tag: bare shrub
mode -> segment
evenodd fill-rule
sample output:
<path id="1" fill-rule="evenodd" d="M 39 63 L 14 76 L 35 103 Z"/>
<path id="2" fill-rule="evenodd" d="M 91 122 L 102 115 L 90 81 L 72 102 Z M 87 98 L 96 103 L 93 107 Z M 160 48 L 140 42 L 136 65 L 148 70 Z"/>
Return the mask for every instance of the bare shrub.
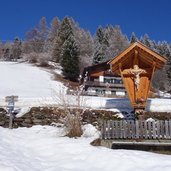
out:
<path id="1" fill-rule="evenodd" d="M 26 54 L 24 55 L 24 59 L 31 63 L 35 63 L 39 66 L 44 67 L 48 67 L 49 66 L 48 62 L 49 54 L 44 52 L 45 53 L 41 53 L 31 52 L 33 53 Z"/>
<path id="2" fill-rule="evenodd" d="M 39 53 L 38 57 L 38 61 L 37 61 L 39 65 L 39 66 L 44 67 L 48 67 L 49 66 L 48 62 L 49 54 L 47 53 Z"/>
<path id="3" fill-rule="evenodd" d="M 80 93 L 78 90 L 73 96 L 69 96 L 64 93 L 66 93 L 64 89 L 61 88 L 59 92 L 55 92 L 56 97 L 55 98 L 58 103 L 63 110 L 65 114 L 65 117 L 61 117 L 60 120 L 66 127 L 67 128 L 67 132 L 66 136 L 71 137 L 80 137 L 82 134 L 83 133 L 82 128 L 82 114 L 83 114 L 85 110 L 82 107 L 81 102 L 82 104 L 82 100 L 80 97 Z"/>
<path id="4" fill-rule="evenodd" d="M 66 119 L 65 126 L 67 127 L 68 131 L 67 136 L 70 137 L 80 137 L 83 133 L 81 126 L 81 120 L 80 113 L 77 111 L 75 114 L 69 113 L 66 115 Z"/>
<path id="5" fill-rule="evenodd" d="M 24 59 L 31 63 L 37 63 L 39 55 L 37 54 L 39 53 L 31 52 L 33 53 L 26 54 L 24 55 Z"/>

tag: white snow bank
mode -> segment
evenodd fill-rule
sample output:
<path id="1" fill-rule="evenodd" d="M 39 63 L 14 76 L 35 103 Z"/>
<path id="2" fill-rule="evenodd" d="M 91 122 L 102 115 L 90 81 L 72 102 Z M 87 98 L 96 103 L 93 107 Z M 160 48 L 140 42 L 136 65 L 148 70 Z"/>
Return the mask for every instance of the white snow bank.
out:
<path id="1" fill-rule="evenodd" d="M 169 98 L 171 98 L 171 94 L 166 92 L 160 91 L 159 90 L 158 94 L 160 97 Z"/>
<path id="2" fill-rule="evenodd" d="M 90 139 L 81 137 L 77 139 L 64 137 L 61 134 L 61 129 L 59 128 L 47 126 L 35 126 L 31 128 L 20 128 L 11 130 L 0 127 L 0 135 L 1 139 L 0 144 L 0 171 L 67 171 L 111 171 L 115 170 L 120 171 L 130 171 L 134 170 L 139 171 L 148 171 L 146 170 L 155 171 L 171 171 L 171 156 L 165 155 L 156 154 L 145 152 L 140 151 L 122 150 L 113 150 L 102 147 L 94 147 L 90 145 Z"/>
<path id="3" fill-rule="evenodd" d="M 100 133 L 94 126 L 90 124 L 87 124 L 82 127 L 83 131 L 83 133 L 82 137 L 88 137 L 99 138 L 100 137 Z"/>
<path id="4" fill-rule="evenodd" d="M 29 112 L 31 108 L 29 107 L 25 107 L 21 108 L 19 112 L 16 116 L 17 117 L 21 117 L 25 114 Z"/>
<path id="5" fill-rule="evenodd" d="M 157 99 L 148 99 L 148 102 L 146 108 L 147 111 L 158 112 L 171 112 L 171 99 L 159 99 L 155 98 Z"/>

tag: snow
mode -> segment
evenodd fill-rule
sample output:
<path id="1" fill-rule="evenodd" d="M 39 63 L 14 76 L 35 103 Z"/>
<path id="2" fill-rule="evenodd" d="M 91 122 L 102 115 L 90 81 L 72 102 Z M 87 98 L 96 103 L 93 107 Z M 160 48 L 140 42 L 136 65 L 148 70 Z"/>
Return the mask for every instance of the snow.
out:
<path id="1" fill-rule="evenodd" d="M 167 98 L 171 98 L 171 94 L 166 92 L 159 91 L 158 94 L 160 97 Z"/>
<path id="2" fill-rule="evenodd" d="M 153 118 L 149 118 L 145 120 L 148 122 L 152 122 L 155 121 Z"/>
<path id="3" fill-rule="evenodd" d="M 96 135 L 97 130 L 94 135 L 92 134 L 93 137 L 82 137 L 77 139 L 73 138 L 64 137 L 64 132 L 63 128 L 58 128 L 50 126 L 36 126 L 29 128 L 7 129 L 0 127 L 0 135 L 1 139 L 0 144 L 0 171 L 67 171 L 110 171 L 114 170 L 121 171 L 130 171 L 134 170 L 139 171 L 148 171 L 146 170 L 155 171 L 171 171 L 171 156 L 139 151 L 123 150 L 114 150 L 108 149 L 104 147 L 95 147 L 90 145 L 90 143 Z M 88 130 L 96 129 L 91 126 L 87 124 L 87 128 L 84 133 Z"/>
<path id="4" fill-rule="evenodd" d="M 0 62 L 0 76 L 1 80 L 0 89 L 0 97 L 2 98 L 9 95 L 18 95 L 20 99 L 21 98 L 36 98 L 51 97 L 52 95 L 52 89 L 54 89 L 58 86 L 62 86 L 62 84 L 58 82 L 53 81 L 51 77 L 53 75 L 44 70 L 35 66 L 25 63 L 4 62 Z"/>
<path id="5" fill-rule="evenodd" d="M 100 137 L 100 133 L 93 125 L 89 124 L 85 125 L 84 125 L 82 129 L 83 129 L 83 135 L 81 136 L 86 137 L 90 137 L 99 138 Z"/>
<path id="6" fill-rule="evenodd" d="M 16 116 L 17 117 L 21 117 L 25 114 L 29 112 L 31 108 L 29 107 L 24 107 L 20 109 Z"/>
<path id="7" fill-rule="evenodd" d="M 48 64 L 53 67 L 55 68 L 54 71 L 56 74 L 61 75 L 62 75 L 62 65 L 61 67 L 59 63 L 51 62 L 49 60 Z"/>

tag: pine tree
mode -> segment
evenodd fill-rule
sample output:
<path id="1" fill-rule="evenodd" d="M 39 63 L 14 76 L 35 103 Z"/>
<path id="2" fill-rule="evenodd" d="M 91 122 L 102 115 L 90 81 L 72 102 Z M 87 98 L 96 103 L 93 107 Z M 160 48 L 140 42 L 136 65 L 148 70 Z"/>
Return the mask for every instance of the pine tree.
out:
<path id="1" fill-rule="evenodd" d="M 55 40 L 57 36 L 60 25 L 60 20 L 56 17 L 55 16 L 52 20 L 50 29 L 48 33 L 47 39 L 45 43 L 44 48 L 51 58 L 52 58 L 54 45 L 55 45 Z"/>
<path id="2" fill-rule="evenodd" d="M 127 37 L 124 35 L 123 35 L 119 26 L 114 26 L 116 27 L 110 26 L 108 26 L 103 29 L 100 27 L 97 31 L 95 39 L 95 49 L 93 61 L 94 64 L 103 62 L 109 60 L 117 55 L 123 50 L 127 47 L 128 47 L 129 43 Z"/>
<path id="3" fill-rule="evenodd" d="M 169 60 L 171 57 L 171 50 L 169 44 L 165 41 L 161 41 L 163 42 L 157 42 L 159 43 L 155 45 L 156 50 L 154 51 L 157 51 L 160 55 L 165 56 L 168 60 L 167 59 L 167 64 L 160 70 L 156 73 L 154 77 L 153 82 L 154 87 L 163 91 L 167 91 L 171 90 L 170 88 L 171 84 L 171 69 L 170 65 L 171 67 Z"/>
<path id="4" fill-rule="evenodd" d="M 129 46 L 129 42 L 126 36 L 126 35 L 123 34 L 120 28 L 120 26 L 116 26 L 114 27 L 110 26 L 109 33 L 108 33 L 110 36 L 109 43 L 108 54 L 109 52 L 108 58 L 109 60 L 113 58 L 123 51 L 123 50 Z"/>
<path id="5" fill-rule="evenodd" d="M 42 17 L 39 22 L 39 29 L 38 27 L 40 34 L 39 35 L 41 40 L 44 41 L 46 41 L 48 33 L 48 31 L 47 22 L 45 17 Z"/>
<path id="6" fill-rule="evenodd" d="M 51 25 L 48 36 L 48 40 L 52 42 L 54 41 L 54 40 L 57 36 L 60 25 L 60 19 L 59 21 L 58 17 L 54 17 L 52 20 Z"/>
<path id="7" fill-rule="evenodd" d="M 95 38 L 95 42 L 96 41 L 101 44 L 103 43 L 104 39 L 104 35 L 103 28 L 100 26 L 97 30 Z"/>
<path id="8" fill-rule="evenodd" d="M 90 33 L 91 32 L 88 32 L 82 29 L 78 28 L 76 31 L 76 32 L 75 36 L 77 41 L 80 48 L 80 56 L 79 54 L 80 67 L 81 71 L 86 67 L 92 65 L 92 64 L 93 58 L 92 60 L 93 54 L 93 47 L 94 49 L 93 43 L 93 39 Z"/>
<path id="9" fill-rule="evenodd" d="M 169 85 L 168 86 L 168 90 L 171 94 L 171 51 L 170 52 L 170 56 L 168 56 L 167 67 L 167 74 Z M 170 49 L 171 50 L 171 44 L 169 47 Z"/>
<path id="10" fill-rule="evenodd" d="M 96 48 L 95 46 L 96 49 L 94 54 L 93 63 L 94 64 L 98 64 L 103 62 L 107 60 L 105 60 L 106 54 L 106 52 L 107 46 L 103 44 L 98 43 L 100 44 L 96 44 Z"/>
<path id="11" fill-rule="evenodd" d="M 70 18 L 69 17 L 65 17 L 62 22 L 59 28 L 59 29 L 54 45 L 54 47 L 52 55 L 53 60 L 57 62 L 60 62 L 61 58 L 59 57 L 61 57 L 61 53 L 62 47 L 64 43 L 70 35 L 70 34 L 74 32 L 73 26 Z"/>
<path id="12" fill-rule="evenodd" d="M 93 58 L 93 64 L 96 64 L 101 63 L 105 61 L 105 56 L 107 48 L 107 42 L 104 32 L 105 31 L 101 28 L 103 27 L 99 27 L 96 32 L 95 38 L 94 42 L 95 46 Z"/>
<path id="13" fill-rule="evenodd" d="M 133 31 L 131 35 L 130 42 L 131 44 L 137 41 L 138 40 L 134 32 Z"/>
<path id="14" fill-rule="evenodd" d="M 2 42 L 0 40 L 0 59 L 3 58 L 4 52 L 3 53 L 3 48 L 4 46 Z"/>
<path id="15" fill-rule="evenodd" d="M 4 45 L 3 49 L 4 53 L 3 55 L 3 59 L 9 61 L 11 60 L 11 54 L 12 44 L 10 42 L 6 42 Z"/>
<path id="16" fill-rule="evenodd" d="M 4 59 L 8 61 L 12 60 L 10 58 L 10 49 L 8 48 L 6 48 L 4 52 Z"/>
<path id="17" fill-rule="evenodd" d="M 151 41 L 148 35 L 146 33 L 143 38 L 143 42 L 147 47 L 151 48 Z"/>
<path id="18" fill-rule="evenodd" d="M 46 49 L 44 48 L 46 40 L 47 40 L 48 30 L 47 24 L 46 22 L 46 18 L 44 17 L 42 17 L 39 22 L 39 25 L 36 27 L 32 29 L 26 33 L 26 38 L 24 51 L 26 51 L 30 53 L 33 52 L 37 53 L 41 53 L 46 51 Z"/>
<path id="19" fill-rule="evenodd" d="M 12 46 L 11 53 L 11 57 L 15 60 L 20 59 L 21 58 L 22 50 L 22 44 L 19 38 L 17 36 L 17 39 L 16 37 Z"/>
<path id="20" fill-rule="evenodd" d="M 70 34 L 70 35 L 64 43 L 63 46 L 61 56 L 61 65 L 63 68 L 63 75 L 67 78 L 73 81 L 76 81 L 78 79 L 80 71 L 79 68 L 79 48 L 77 44 L 73 34 Z"/>

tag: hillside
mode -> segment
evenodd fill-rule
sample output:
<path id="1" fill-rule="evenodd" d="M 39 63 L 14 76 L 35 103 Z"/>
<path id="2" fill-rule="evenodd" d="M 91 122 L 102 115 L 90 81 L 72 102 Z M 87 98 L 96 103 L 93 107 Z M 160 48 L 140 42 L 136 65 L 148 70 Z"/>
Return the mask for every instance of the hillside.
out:
<path id="1" fill-rule="evenodd" d="M 4 62 L 0 62 L 0 76 L 1 80 L 0 87 L 0 98 L 4 98 L 6 96 L 13 95 L 17 95 L 21 98 L 36 98 L 43 97 L 41 98 L 51 97 L 53 88 L 54 90 L 56 89 L 60 86 L 62 86 L 62 84 L 58 82 L 52 80 L 52 74 L 51 74 L 44 70 L 26 63 L 20 63 Z"/>

